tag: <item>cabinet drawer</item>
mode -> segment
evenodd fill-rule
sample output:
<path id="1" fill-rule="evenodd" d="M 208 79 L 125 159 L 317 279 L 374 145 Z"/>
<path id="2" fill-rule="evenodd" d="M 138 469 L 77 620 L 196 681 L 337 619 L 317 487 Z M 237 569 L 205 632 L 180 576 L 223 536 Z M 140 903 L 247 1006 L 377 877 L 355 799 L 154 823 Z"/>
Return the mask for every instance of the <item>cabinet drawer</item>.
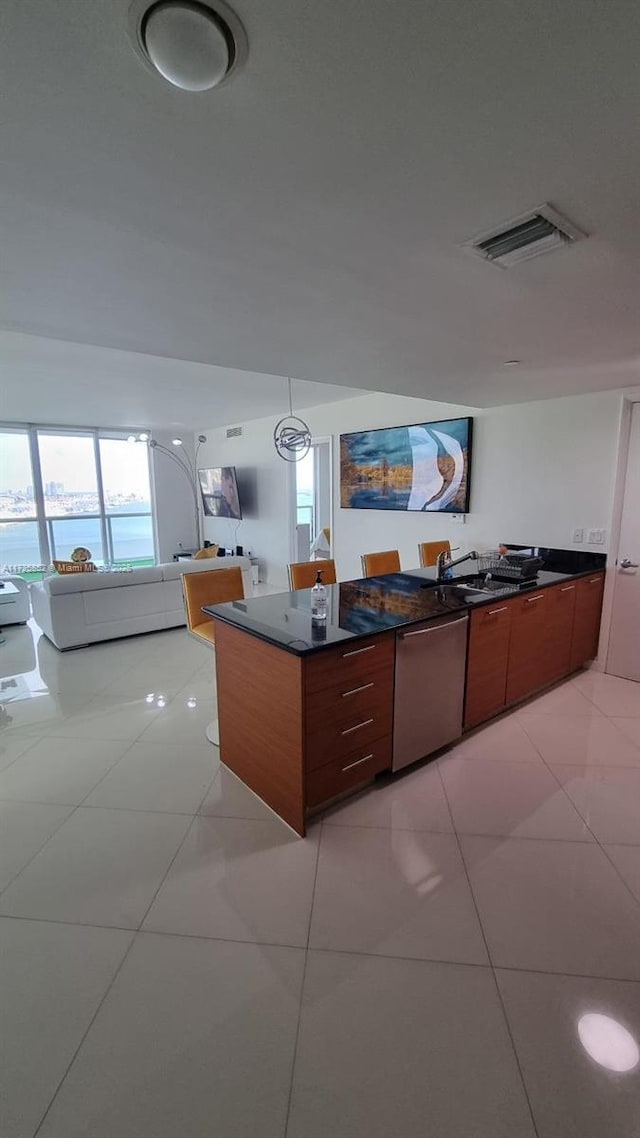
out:
<path id="1" fill-rule="evenodd" d="M 349 686 L 342 680 L 323 690 L 309 693 L 306 699 L 306 721 L 307 733 L 312 734 L 332 723 L 336 723 L 351 715 L 366 719 L 365 713 L 391 708 L 393 700 L 393 672 L 390 666 L 384 664 L 359 677 L 355 686 Z"/>
<path id="2" fill-rule="evenodd" d="M 391 737 L 387 736 L 359 749 L 334 760 L 318 769 L 308 773 L 306 777 L 306 807 L 314 807 L 351 789 L 366 781 L 374 775 L 391 767 Z"/>
<path id="3" fill-rule="evenodd" d="M 343 685 L 342 690 L 354 688 L 365 682 L 373 672 L 387 667 L 391 675 L 393 670 L 395 643 L 394 635 L 387 633 L 356 641 L 348 641 L 342 646 L 321 651 L 305 662 L 305 690 L 307 695 L 337 686 Z"/>
<path id="4" fill-rule="evenodd" d="M 349 754 L 356 748 L 366 747 L 375 740 L 391 734 L 392 728 L 392 706 L 382 708 L 372 707 L 361 713 L 349 711 L 334 723 L 326 723 L 317 731 L 307 734 L 306 757 L 307 772 Z"/>

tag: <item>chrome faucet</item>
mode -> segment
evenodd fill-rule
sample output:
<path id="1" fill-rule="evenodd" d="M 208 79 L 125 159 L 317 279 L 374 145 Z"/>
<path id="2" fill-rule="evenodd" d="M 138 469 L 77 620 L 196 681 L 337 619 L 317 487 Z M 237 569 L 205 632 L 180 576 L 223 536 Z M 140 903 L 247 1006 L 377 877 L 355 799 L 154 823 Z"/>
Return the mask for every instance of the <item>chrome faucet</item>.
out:
<path id="1" fill-rule="evenodd" d="M 451 560 L 450 551 L 444 550 L 437 555 L 436 564 L 436 579 L 438 583 L 442 583 L 446 578 L 446 572 L 453 567 L 468 560 L 478 560 L 479 555 L 477 551 L 473 550 L 457 559 Z"/>

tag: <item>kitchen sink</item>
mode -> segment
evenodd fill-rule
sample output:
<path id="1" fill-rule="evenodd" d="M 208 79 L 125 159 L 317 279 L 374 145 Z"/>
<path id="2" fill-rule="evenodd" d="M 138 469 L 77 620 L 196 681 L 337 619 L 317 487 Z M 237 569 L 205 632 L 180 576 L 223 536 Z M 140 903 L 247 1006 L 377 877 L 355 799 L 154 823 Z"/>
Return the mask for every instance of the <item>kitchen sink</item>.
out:
<path id="1" fill-rule="evenodd" d="M 477 574 L 462 575 L 439 582 L 433 580 L 425 581 L 420 588 L 445 588 L 454 590 L 458 594 L 467 595 L 490 596 L 510 594 L 518 592 L 526 585 L 535 586 L 535 579 L 525 582 L 514 580 L 510 581 L 491 578 L 487 581 L 485 574 Z"/>
<path id="2" fill-rule="evenodd" d="M 460 591 L 482 594 L 488 596 L 509 594 L 519 592 L 528 586 L 535 586 L 536 582 L 534 578 L 525 581 L 516 579 L 510 580 L 492 578 L 486 579 L 486 575 L 475 575 L 468 576 L 458 579 L 453 586 Z"/>
<path id="3" fill-rule="evenodd" d="M 474 593 L 487 595 L 491 595 L 497 591 L 498 587 L 503 588 L 505 587 L 503 582 L 499 582 L 489 583 L 489 586 L 485 585 L 484 577 L 477 576 L 471 577 L 450 578 L 440 582 L 434 581 L 427 581 L 422 584 L 420 588 L 430 589 L 435 588 L 446 589 L 450 589 L 460 593 L 472 594 Z"/>

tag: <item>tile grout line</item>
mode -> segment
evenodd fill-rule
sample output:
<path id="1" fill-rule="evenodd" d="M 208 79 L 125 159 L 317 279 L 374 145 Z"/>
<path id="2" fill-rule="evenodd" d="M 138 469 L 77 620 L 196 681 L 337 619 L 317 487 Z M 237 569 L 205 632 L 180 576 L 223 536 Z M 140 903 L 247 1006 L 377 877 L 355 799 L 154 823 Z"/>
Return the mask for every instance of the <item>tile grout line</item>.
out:
<path id="1" fill-rule="evenodd" d="M 59 831 L 73 816 L 81 807 L 86 798 L 92 793 L 95 788 L 94 786 L 81 802 L 76 804 L 42 803 L 44 805 L 63 806 L 68 805 L 72 806 L 69 813 L 54 830 L 43 843 L 9 881 L 0 890 L 0 900 L 5 892 L 30 865 L 35 859 L 45 848 L 52 839 Z M 118 759 L 109 769 L 108 773 L 122 760 Z M 125 753 L 126 755 L 137 740 L 134 740 L 131 745 Z M 1 800 L 4 801 L 17 801 L 22 802 L 22 800 Z M 30 803 L 32 804 L 39 805 L 39 803 Z M 124 758 L 123 754 L 120 758 Z M 99 782 L 103 781 L 100 778 Z"/>
<path id="2" fill-rule="evenodd" d="M 552 766 L 547 761 L 523 725 L 523 729 L 532 744 L 537 751 L 543 764 L 555 780 L 568 801 L 581 819 L 587 830 L 592 834 L 593 842 L 583 843 L 590 845 L 596 844 L 613 869 L 621 882 L 636 904 L 640 907 L 640 899 L 627 882 L 618 867 L 610 856 L 606 848 L 606 844 L 621 844 L 633 849 L 638 847 L 640 843 L 602 843 L 569 795 L 565 787 L 560 781 Z M 618 769 L 639 769 L 635 768 L 609 766 L 603 765 L 597 770 Z M 609 723 L 611 718 L 601 713 Z M 573 764 L 557 764 L 566 766 Z M 577 770 L 584 769 L 577 766 Z"/>
<path id="3" fill-rule="evenodd" d="M 59 824 L 32 855 L 0 890 L 0 900 L 6 891 L 28 867 L 45 848 L 52 839 L 59 831 L 71 818 L 78 808 L 77 806 L 71 808 L 69 813 L 61 820 Z M 51 804 L 55 806 L 61 804 Z"/>
<path id="4" fill-rule="evenodd" d="M 63 1074 L 58 1082 L 50 1100 L 31 1138 L 36 1138 L 40 1131 L 82 1047 L 97 1017 L 120 973 L 136 941 L 136 930 L 125 930 L 132 934 L 126 950 L 96 1008 L 94 1013 L 80 1039 Z"/>
<path id="5" fill-rule="evenodd" d="M 519 1075 L 530 1117 L 534 1135 L 538 1136 L 538 1131 L 532 1105 L 519 1056 L 497 978 L 487 939 L 474 892 L 472 886 L 459 835 L 455 827 L 455 823 L 442 773 L 438 765 L 438 773 L 445 800 L 449 813 L 459 855 L 478 924 L 482 937 L 497 997 Z"/>
<path id="6" fill-rule="evenodd" d="M 26 749 L 26 750 L 19 755 L 0 771 L 0 779 L 4 773 L 12 767 L 22 758 L 27 754 L 40 742 L 47 736 L 45 735 L 33 739 L 33 741 Z M 24 739 L 27 736 L 23 736 Z"/>
<path id="7" fill-rule="evenodd" d="M 319 824 L 319 831 L 316 862 L 312 890 L 304 961 L 300 987 L 300 991 L 298 1013 L 291 1065 L 291 1072 L 287 1102 L 287 1107 L 283 1131 L 283 1138 L 285 1138 L 288 1130 L 292 1103 L 297 1054 L 300 1034 L 305 984 L 309 955 L 309 946 L 314 904 L 321 852 L 321 845 L 323 829 L 323 821 L 320 817 Z"/>
<path id="8" fill-rule="evenodd" d="M 103 996 L 78 1044 L 68 1065 L 56 1088 L 52 1097 L 32 1137 L 37 1137 L 69 1073 L 98 1015 L 114 985 L 142 929 L 142 925 L 182 847 L 196 819 L 194 814 L 191 823 L 188 827 L 173 856 L 136 929 L 126 930 L 132 933 L 130 943 Z"/>
<path id="9" fill-rule="evenodd" d="M 172 858 L 171 858 L 166 870 L 153 895 L 140 921 L 136 930 L 136 934 L 142 931 L 142 927 L 154 903 L 172 868 L 175 861 L 183 847 L 197 820 L 197 815 L 193 814 L 191 823 L 187 827 L 185 832 Z"/>
<path id="10" fill-rule="evenodd" d="M 280 948 L 297 952 L 307 952 L 303 945 L 271 941 L 240 940 L 236 938 L 218 936 L 214 937 L 203 933 L 189 933 L 158 929 L 138 929 L 130 927 L 82 922 L 74 922 L 53 918 L 44 918 L 0 914 L 0 926 L 5 922 L 25 921 L 32 924 L 55 925 L 74 928 L 89 928 L 104 931 L 115 931 L 148 937 L 167 937 L 180 940 L 194 940 L 216 943 L 246 945 L 262 948 Z M 404 963 L 433 965 L 448 968 L 465 968 L 488 971 L 492 969 L 491 963 L 479 963 L 435 957 L 423 957 L 383 954 L 350 949 L 316 947 L 309 950 L 319 954 L 351 956 L 374 960 L 398 961 Z M 505 964 L 498 967 L 501 972 L 522 973 L 545 977 L 557 977 L 636 986 L 640 988 L 640 980 L 596 974 L 539 969 L 529 966 L 525 968 Z"/>

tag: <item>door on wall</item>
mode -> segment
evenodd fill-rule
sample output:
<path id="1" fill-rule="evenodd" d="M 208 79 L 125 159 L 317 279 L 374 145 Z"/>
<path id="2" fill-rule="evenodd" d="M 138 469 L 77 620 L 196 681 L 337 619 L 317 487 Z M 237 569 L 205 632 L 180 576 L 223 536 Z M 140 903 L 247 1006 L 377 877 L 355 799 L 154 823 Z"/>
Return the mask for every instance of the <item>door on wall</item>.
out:
<path id="1" fill-rule="evenodd" d="M 616 567 L 612 617 L 606 667 L 606 672 L 640 682 L 640 403 L 635 403 L 632 410 L 631 426 L 625 484 L 619 548 Z"/>
<path id="2" fill-rule="evenodd" d="M 313 439 L 309 453 L 300 461 L 292 465 L 293 474 L 292 497 L 292 511 L 293 515 L 291 556 L 293 561 L 304 561 L 314 557 L 332 557 L 332 551 L 332 447 L 330 438 Z"/>

